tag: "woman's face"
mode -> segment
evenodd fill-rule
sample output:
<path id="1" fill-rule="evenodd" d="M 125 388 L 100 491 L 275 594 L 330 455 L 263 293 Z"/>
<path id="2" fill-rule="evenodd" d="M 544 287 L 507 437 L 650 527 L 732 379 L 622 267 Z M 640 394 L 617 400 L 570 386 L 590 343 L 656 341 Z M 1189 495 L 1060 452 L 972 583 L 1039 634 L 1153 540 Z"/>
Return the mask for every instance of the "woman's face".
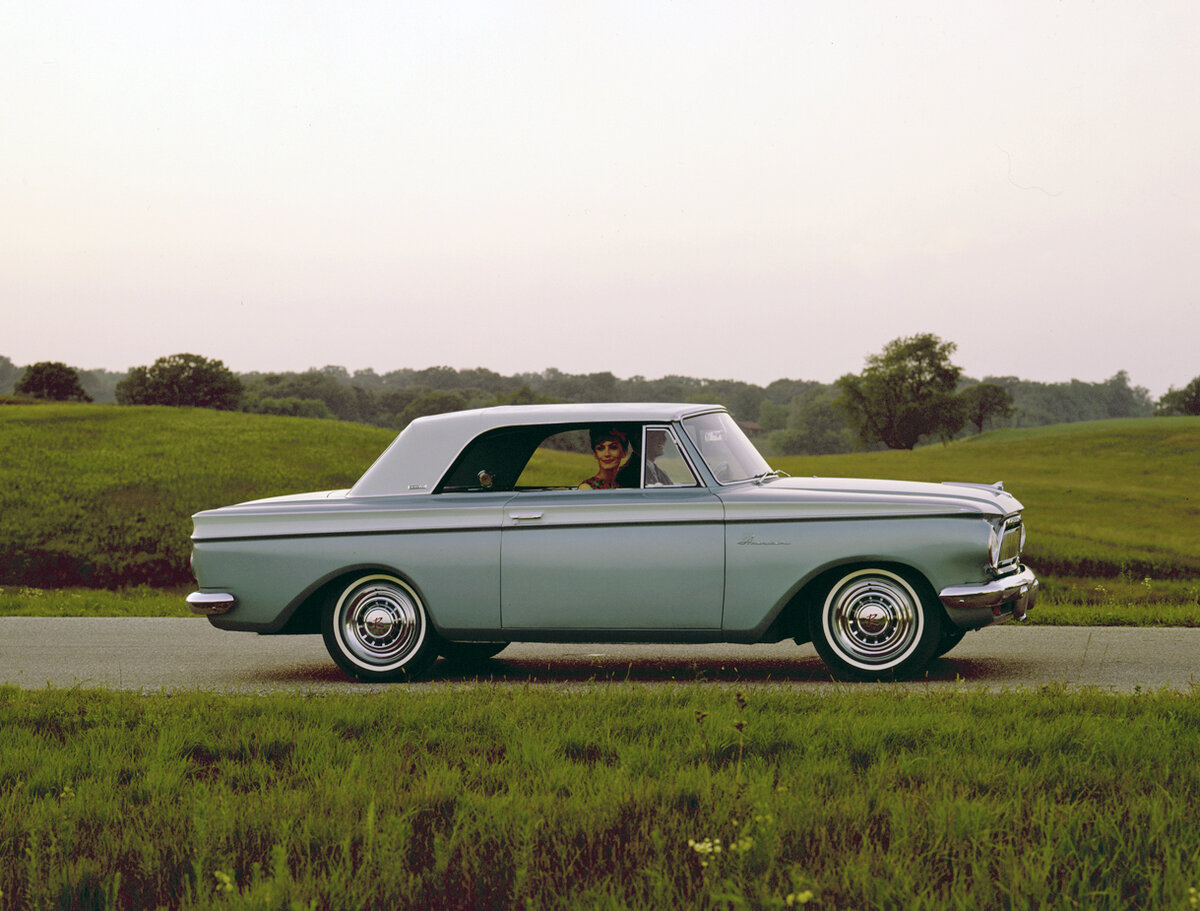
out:
<path id="1" fill-rule="evenodd" d="M 619 467 L 625 453 L 623 448 L 616 440 L 605 440 L 594 446 L 594 453 L 601 469 L 613 469 Z"/>

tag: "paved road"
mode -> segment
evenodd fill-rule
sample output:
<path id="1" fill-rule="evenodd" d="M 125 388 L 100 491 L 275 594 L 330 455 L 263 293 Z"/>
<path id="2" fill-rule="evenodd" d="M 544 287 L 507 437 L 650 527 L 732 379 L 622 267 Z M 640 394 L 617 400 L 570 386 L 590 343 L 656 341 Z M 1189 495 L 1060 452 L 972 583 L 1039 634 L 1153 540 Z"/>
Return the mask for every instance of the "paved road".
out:
<path id="1" fill-rule="evenodd" d="M 331 663 L 319 636 L 275 637 L 217 631 L 202 619 L 138 619 L 0 618 L 0 683 L 26 688 L 86 686 L 151 692 L 186 689 L 218 691 L 369 691 L 380 688 L 352 683 Z M 1200 693 L 1200 629 L 1058 628 L 1010 624 L 969 634 L 958 648 L 932 664 L 925 680 L 901 685 L 907 688 L 967 686 L 995 690 L 1052 684 L 1120 691 L 1170 689 Z M 480 678 L 500 683 L 569 686 L 631 681 L 643 684 L 704 681 L 728 684 L 766 684 L 805 689 L 858 686 L 832 683 L 813 647 L 785 643 L 760 646 L 704 645 L 698 646 L 579 644 L 561 645 L 515 644 L 469 675 L 438 663 L 425 686 L 472 686 Z"/>

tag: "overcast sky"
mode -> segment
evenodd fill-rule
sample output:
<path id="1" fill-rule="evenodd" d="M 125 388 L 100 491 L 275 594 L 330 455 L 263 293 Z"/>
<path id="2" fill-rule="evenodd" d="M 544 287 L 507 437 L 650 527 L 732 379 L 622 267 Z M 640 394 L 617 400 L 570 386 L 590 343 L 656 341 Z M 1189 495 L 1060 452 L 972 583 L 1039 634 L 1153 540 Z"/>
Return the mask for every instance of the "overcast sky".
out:
<path id="1" fill-rule="evenodd" d="M 221 359 L 235 371 L 485 366 L 503 373 L 545 370 L 740 379 L 762 384 L 781 377 L 833 381 L 895 337 L 929 331 L 958 344 L 955 361 L 967 374 L 1100 382 L 1122 369 L 1156 396 L 1200 374 L 1200 2 L 1172 2 L 656 2 L 122 2 L 0 1 L 0 352 L 21 365 L 44 360 L 121 370 L 181 351 Z"/>

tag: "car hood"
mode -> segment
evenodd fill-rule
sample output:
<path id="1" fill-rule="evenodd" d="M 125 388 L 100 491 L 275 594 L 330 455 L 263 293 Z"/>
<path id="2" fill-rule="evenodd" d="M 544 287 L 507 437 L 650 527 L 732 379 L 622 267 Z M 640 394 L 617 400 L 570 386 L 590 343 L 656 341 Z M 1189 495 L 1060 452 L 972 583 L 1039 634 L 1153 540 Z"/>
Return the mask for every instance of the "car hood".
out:
<path id="1" fill-rule="evenodd" d="M 726 488 L 720 495 L 729 507 L 743 506 L 743 510 L 771 514 L 786 513 L 801 507 L 808 516 L 857 517 L 911 515 L 960 515 L 965 514 L 1001 516 L 1019 512 L 1023 507 L 1019 501 L 1000 486 L 955 482 L 937 483 L 855 478 L 787 477 Z"/>

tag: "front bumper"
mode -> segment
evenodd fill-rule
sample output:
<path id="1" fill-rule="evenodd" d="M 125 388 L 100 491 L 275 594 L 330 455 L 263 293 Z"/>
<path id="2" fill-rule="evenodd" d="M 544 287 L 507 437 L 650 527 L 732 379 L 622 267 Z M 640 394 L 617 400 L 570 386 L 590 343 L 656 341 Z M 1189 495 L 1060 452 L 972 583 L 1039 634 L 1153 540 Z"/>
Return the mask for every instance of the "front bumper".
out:
<path id="1" fill-rule="evenodd" d="M 961 627 L 972 628 L 1005 619 L 1023 620 L 1035 604 L 1039 583 L 1033 572 L 1027 567 L 1022 566 L 1017 573 L 982 584 L 949 587 L 942 590 L 939 596 L 952 621 Z"/>

